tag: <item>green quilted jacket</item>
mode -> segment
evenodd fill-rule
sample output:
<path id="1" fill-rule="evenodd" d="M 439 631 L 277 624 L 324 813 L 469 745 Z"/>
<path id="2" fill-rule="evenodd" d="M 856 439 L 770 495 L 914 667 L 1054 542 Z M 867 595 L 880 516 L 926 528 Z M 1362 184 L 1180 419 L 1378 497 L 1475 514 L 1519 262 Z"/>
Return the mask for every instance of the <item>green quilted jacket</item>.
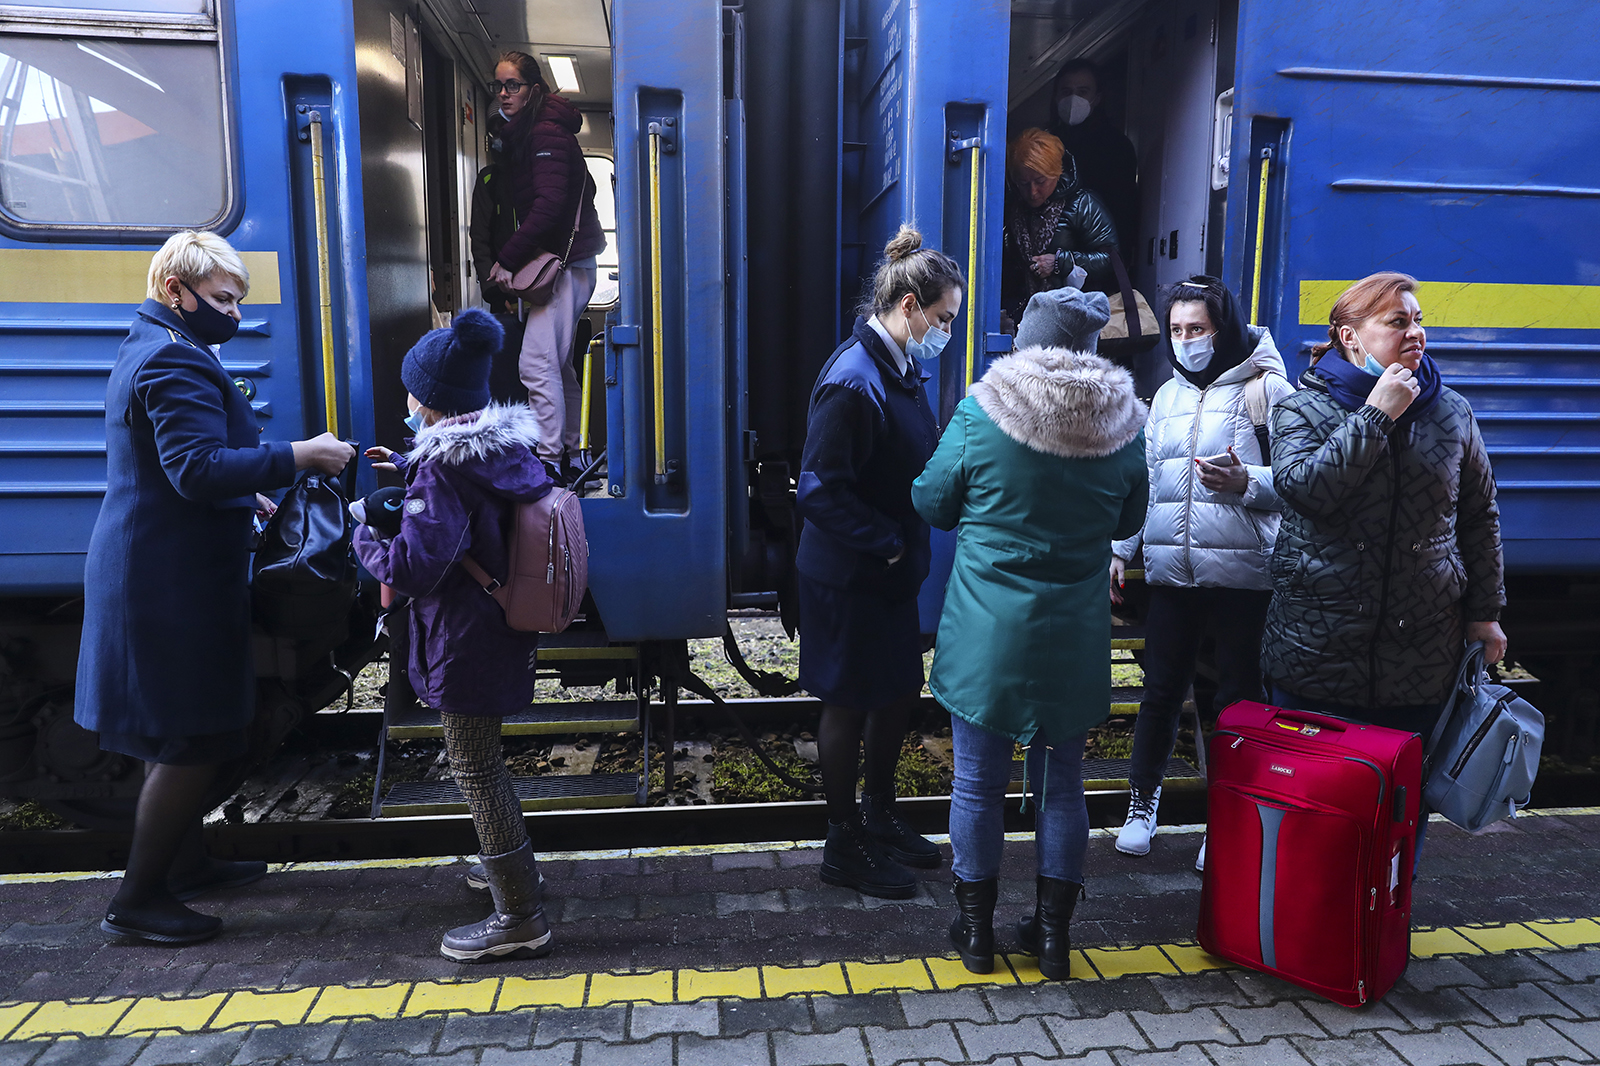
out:
<path id="1" fill-rule="evenodd" d="M 1264 636 L 1262 666 L 1277 685 L 1307 698 L 1367 709 L 1442 704 L 1462 653 L 1465 622 L 1497 620 L 1505 603 L 1499 516 L 1494 478 L 1480 432 L 1468 402 L 1446 387 L 1432 408 L 1401 428 L 1370 404 L 1352 412 L 1336 402 L 1320 379 L 1302 374 L 1300 390 L 1278 402 L 1271 416 L 1273 484 L 1286 507 L 1270 565 L 1273 593 Z"/>

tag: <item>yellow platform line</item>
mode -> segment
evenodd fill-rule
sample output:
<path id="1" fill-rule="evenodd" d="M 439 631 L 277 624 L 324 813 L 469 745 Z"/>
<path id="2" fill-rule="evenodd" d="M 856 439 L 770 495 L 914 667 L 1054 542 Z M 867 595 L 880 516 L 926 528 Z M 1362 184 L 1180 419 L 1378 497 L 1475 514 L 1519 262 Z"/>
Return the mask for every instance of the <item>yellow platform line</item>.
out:
<path id="1" fill-rule="evenodd" d="M 342 1020 L 381 1020 L 432 1015 L 479 1014 L 552 1007 L 569 1008 L 639 1003 L 665 1004 L 717 999 L 779 999 L 796 995 L 842 995 L 1034 984 L 1045 980 L 1032 957 L 1020 955 L 996 956 L 992 974 L 971 974 L 956 958 L 944 957 L 817 962 L 793 966 L 753 965 L 727 970 L 689 969 L 403 982 L 362 986 L 314 986 L 270 991 L 246 989 L 177 997 L 109 998 L 0 1003 L 0 1040 L 15 1041 L 217 1031 L 262 1025 L 287 1026 Z M 1412 957 L 1558 950 L 1600 945 L 1599 917 L 1420 929 L 1412 933 Z M 1133 976 L 1175 976 L 1234 967 L 1189 941 L 1169 944 L 1089 947 L 1071 953 L 1071 979 L 1097 981 Z"/>

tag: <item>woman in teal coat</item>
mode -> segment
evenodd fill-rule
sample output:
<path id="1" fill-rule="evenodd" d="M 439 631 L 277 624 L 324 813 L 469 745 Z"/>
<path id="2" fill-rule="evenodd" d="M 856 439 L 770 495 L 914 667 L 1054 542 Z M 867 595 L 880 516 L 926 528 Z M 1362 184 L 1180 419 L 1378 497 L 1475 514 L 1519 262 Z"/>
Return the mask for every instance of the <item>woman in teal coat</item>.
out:
<path id="1" fill-rule="evenodd" d="M 1087 730 L 1109 716 L 1110 667 L 1101 654 L 1110 638 L 1103 577 L 1114 539 L 1130 536 L 1142 526 L 1148 496 L 1142 427 L 1147 413 L 1127 372 L 1093 354 L 1095 337 L 1109 318 L 1105 295 L 1055 289 L 1032 297 L 1018 334 L 1018 352 L 996 362 L 960 404 L 912 493 L 917 510 L 935 527 L 960 527 L 930 681 L 931 692 L 952 715 L 955 767 L 950 825 L 959 912 L 950 935 L 969 971 L 990 973 L 994 951 L 993 920 L 1003 839 L 1002 807 L 1010 780 L 1014 742 L 1026 747 L 1028 776 L 1037 782 L 1038 899 L 1034 915 L 1018 926 L 1023 948 L 1037 955 L 1046 978 L 1067 977 L 1070 919 L 1082 885 L 1088 826 L 1080 769 Z"/>

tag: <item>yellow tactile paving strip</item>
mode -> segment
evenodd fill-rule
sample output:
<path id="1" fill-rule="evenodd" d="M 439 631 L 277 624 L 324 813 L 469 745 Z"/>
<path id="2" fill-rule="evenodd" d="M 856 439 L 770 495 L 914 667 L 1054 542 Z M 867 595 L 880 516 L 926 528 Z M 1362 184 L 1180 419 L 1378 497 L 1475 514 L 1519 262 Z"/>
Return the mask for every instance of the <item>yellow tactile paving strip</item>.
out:
<path id="1" fill-rule="evenodd" d="M 402 982 L 372 986 L 319 986 L 277 991 L 243 990 L 177 998 L 145 997 L 0 1004 L 0 1041 L 215 1031 L 258 1025 L 289 1026 L 339 1020 L 382 1020 L 436 1014 L 479 1014 L 542 1007 L 594 1007 L 630 1003 L 684 1003 L 715 998 L 774 999 L 803 994 L 839 995 L 899 991 L 935 991 L 974 986 L 1032 984 L 1045 980 L 1029 955 L 998 955 L 992 975 L 969 974 L 956 958 L 937 957 L 884 961 L 843 961 L 794 966 L 761 965 L 729 970 L 661 970 L 638 973 L 600 973 L 547 977 L 494 977 L 475 980 Z M 1416 930 L 1412 935 L 1413 957 L 1559 949 L 1600 945 L 1600 917 Z M 1077 980 L 1113 980 L 1123 976 L 1189 974 L 1231 966 L 1191 943 L 1092 948 L 1072 952 L 1071 977 Z"/>

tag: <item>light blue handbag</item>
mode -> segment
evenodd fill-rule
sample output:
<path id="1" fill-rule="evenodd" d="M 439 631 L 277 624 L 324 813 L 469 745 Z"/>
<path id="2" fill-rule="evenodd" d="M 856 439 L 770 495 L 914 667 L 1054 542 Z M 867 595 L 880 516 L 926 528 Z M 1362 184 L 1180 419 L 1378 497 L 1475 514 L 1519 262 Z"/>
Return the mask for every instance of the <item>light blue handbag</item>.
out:
<path id="1" fill-rule="evenodd" d="M 1531 788 L 1538 769 L 1544 734 L 1544 716 L 1508 687 L 1490 682 L 1484 666 L 1484 644 L 1478 641 L 1467 648 L 1456 683 L 1425 750 L 1424 795 L 1427 806 L 1462 828 L 1473 832 L 1513 815 L 1531 799 Z"/>

